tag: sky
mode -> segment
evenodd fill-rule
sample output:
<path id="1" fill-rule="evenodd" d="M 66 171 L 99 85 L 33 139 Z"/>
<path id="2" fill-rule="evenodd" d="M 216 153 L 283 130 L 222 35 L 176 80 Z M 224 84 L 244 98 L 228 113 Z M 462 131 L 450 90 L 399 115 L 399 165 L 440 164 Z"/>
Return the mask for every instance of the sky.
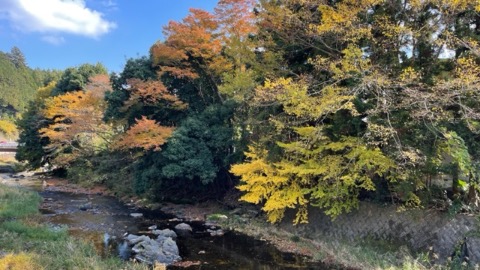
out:
<path id="1" fill-rule="evenodd" d="M 14 45 L 24 53 L 28 66 L 32 68 L 51 69 L 63 69 L 80 65 L 84 63 L 94 64 L 99 62 L 105 65 L 110 72 L 121 72 L 127 59 L 148 55 L 148 50 L 155 42 L 163 39 L 162 32 L 162 27 L 172 20 L 179 21 L 188 14 L 188 9 L 192 7 L 212 11 L 218 0 L 0 0 L 0 51 L 9 52 Z"/>

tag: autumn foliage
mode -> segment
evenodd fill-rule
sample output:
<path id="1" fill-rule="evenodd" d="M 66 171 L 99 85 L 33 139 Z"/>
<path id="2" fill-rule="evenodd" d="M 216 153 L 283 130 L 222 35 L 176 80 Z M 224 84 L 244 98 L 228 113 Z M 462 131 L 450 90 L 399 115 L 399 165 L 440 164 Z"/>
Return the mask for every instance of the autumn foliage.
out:
<path id="1" fill-rule="evenodd" d="M 115 146 L 118 149 L 130 149 L 139 148 L 145 150 L 145 151 L 150 150 L 159 151 L 161 146 L 164 144 L 171 135 L 174 129 L 175 128 L 162 126 L 158 124 L 153 120 L 150 120 L 143 116 L 141 119 L 136 119 L 136 123 L 124 134 L 116 141 Z"/>
<path id="2" fill-rule="evenodd" d="M 437 197 L 434 180 L 450 177 L 452 195 L 447 200 L 474 205 L 465 198 L 466 190 L 476 196 L 480 182 L 480 40 L 479 1 L 451 0 L 401 1 L 357 0 L 331 1 L 301 0 L 281 1 L 220 0 L 213 12 L 193 8 L 182 21 L 171 21 L 163 29 L 164 39 L 152 45 L 148 56 L 128 61 L 122 73 L 112 78 L 112 90 L 107 75 L 84 77 L 99 68 L 71 69 L 62 76 L 60 91 L 52 93 L 50 85 L 39 92 L 45 100 L 40 131 L 49 155 L 67 160 L 80 157 L 80 153 L 95 153 L 94 148 L 101 144 L 105 153 L 122 156 L 114 162 L 122 162 L 131 176 L 131 185 L 137 194 L 152 193 L 159 198 L 181 200 L 195 193 L 195 201 L 222 193 L 236 185 L 244 201 L 261 205 L 272 223 L 281 221 L 287 209 L 296 209 L 295 223 L 308 222 L 308 207 L 319 207 L 332 218 L 357 208 L 361 197 L 411 207 L 423 207 L 423 200 Z M 98 137 L 106 138 L 98 145 Z"/>
<path id="3" fill-rule="evenodd" d="M 161 81 L 155 80 L 145 81 L 135 78 L 127 81 L 129 86 L 128 87 L 128 91 L 130 96 L 129 100 L 125 102 L 125 109 L 135 104 L 141 103 L 148 105 L 156 105 L 161 104 L 170 108 L 182 110 L 187 108 L 187 104 L 178 99 L 178 97 L 171 93 L 164 85 Z"/>

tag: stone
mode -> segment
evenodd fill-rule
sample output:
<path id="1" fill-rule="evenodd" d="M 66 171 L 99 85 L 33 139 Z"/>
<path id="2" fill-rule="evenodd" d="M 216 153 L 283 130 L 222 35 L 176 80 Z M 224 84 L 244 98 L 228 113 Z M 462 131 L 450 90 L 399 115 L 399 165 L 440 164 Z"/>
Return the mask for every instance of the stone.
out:
<path id="1" fill-rule="evenodd" d="M 143 217 L 143 214 L 141 213 L 131 213 L 130 216 L 132 216 L 134 218 L 139 218 Z"/>
<path id="2" fill-rule="evenodd" d="M 93 205 L 90 203 L 85 203 L 87 204 L 80 205 L 79 208 L 80 210 L 85 211 L 92 209 L 93 209 Z"/>
<path id="3" fill-rule="evenodd" d="M 125 239 L 129 244 L 134 245 L 140 242 L 145 241 L 149 239 L 149 237 L 143 235 L 141 236 L 130 234 L 126 236 Z"/>
<path id="4" fill-rule="evenodd" d="M 211 236 L 223 236 L 225 234 L 223 230 L 221 229 L 215 230 L 207 229 L 207 232 L 209 232 Z"/>
<path id="5" fill-rule="evenodd" d="M 165 230 L 153 230 L 152 233 L 159 236 L 165 237 L 176 238 L 177 236 L 177 235 L 173 230 L 167 229 L 163 229 Z"/>
<path id="6" fill-rule="evenodd" d="M 175 230 L 178 231 L 187 231 L 191 232 L 192 231 L 192 227 L 189 225 L 185 223 L 180 223 L 175 226 Z"/>
<path id="7" fill-rule="evenodd" d="M 149 226 L 148 229 L 149 230 L 156 230 L 157 229 L 157 225 L 151 225 L 153 226 Z"/>
<path id="8" fill-rule="evenodd" d="M 169 237 L 164 240 L 162 247 L 164 253 L 168 253 L 179 256 L 179 251 L 178 247 L 176 243 L 172 238 Z"/>
<path id="9" fill-rule="evenodd" d="M 177 261 L 181 260 L 179 253 L 178 247 L 174 240 L 169 237 L 165 237 L 161 239 L 161 241 L 151 239 L 147 236 L 142 235 L 136 238 L 132 235 L 130 242 L 135 244 L 131 249 L 135 254 L 135 259 L 141 262 L 151 265 L 155 264 L 155 262 L 168 265 L 172 264 Z M 129 238 L 127 235 L 127 239 Z"/>

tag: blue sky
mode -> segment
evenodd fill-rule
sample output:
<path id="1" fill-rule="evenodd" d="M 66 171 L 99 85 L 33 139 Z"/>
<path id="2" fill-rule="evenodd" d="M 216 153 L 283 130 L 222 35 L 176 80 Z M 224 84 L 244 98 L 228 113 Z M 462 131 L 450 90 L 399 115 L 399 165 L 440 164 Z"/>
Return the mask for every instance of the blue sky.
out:
<path id="1" fill-rule="evenodd" d="M 187 15 L 190 7 L 199 8 L 212 11 L 218 0 L 44 0 L 0 0 L 0 51 L 9 52 L 13 46 L 17 46 L 25 55 L 28 65 L 32 68 L 55 69 L 63 69 L 85 63 L 94 63 L 101 62 L 111 71 L 120 72 L 127 58 L 147 55 L 149 47 L 158 40 L 162 40 L 162 27 L 172 20 L 178 21 Z"/>

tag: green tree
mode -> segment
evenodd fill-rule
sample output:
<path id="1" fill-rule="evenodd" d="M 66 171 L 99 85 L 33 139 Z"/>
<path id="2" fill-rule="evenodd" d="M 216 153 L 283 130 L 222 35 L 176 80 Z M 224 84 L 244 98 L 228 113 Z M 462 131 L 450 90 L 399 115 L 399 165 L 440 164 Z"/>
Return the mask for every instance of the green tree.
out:
<path id="1" fill-rule="evenodd" d="M 10 60 L 14 65 L 17 69 L 24 68 L 28 67 L 27 66 L 25 57 L 23 53 L 18 47 L 14 46 L 11 50 L 7 55 Z"/>
<path id="2" fill-rule="evenodd" d="M 223 105 L 212 105 L 199 114 L 190 116 L 181 122 L 160 152 L 150 152 L 135 165 L 135 181 L 136 191 L 141 193 L 154 191 L 156 197 L 171 200 L 210 198 L 218 197 L 234 185 L 229 179 L 228 170 L 229 166 L 235 159 L 235 153 L 233 149 L 233 130 L 230 124 L 234 106 L 230 101 Z"/>
<path id="3" fill-rule="evenodd" d="M 19 161 L 26 161 L 29 168 L 34 169 L 38 168 L 44 165 L 48 162 L 47 153 L 44 149 L 49 143 L 48 138 L 41 136 L 39 130 L 48 126 L 48 120 L 44 118 L 41 112 L 45 105 L 43 100 L 36 100 L 30 102 L 27 110 L 23 113 L 21 118 L 17 120 L 16 124 L 20 130 L 18 142 L 19 143 L 15 157 Z"/>
<path id="4" fill-rule="evenodd" d="M 106 68 L 102 64 L 98 63 L 94 65 L 90 64 L 83 64 L 77 67 L 68 68 L 64 71 L 62 75 L 58 81 L 56 86 L 51 95 L 60 95 L 72 91 L 76 91 L 83 90 L 88 83 L 90 78 L 96 75 L 103 74 L 107 74 Z"/>
<path id="5" fill-rule="evenodd" d="M 25 59 L 22 52 L 18 48 L 14 47 L 11 53 L 6 53 L 0 52 L 0 113 L 4 116 L 8 115 L 11 117 L 15 117 L 17 112 L 23 112 L 26 108 L 31 100 L 35 97 L 35 92 L 37 88 L 45 86 L 47 84 L 45 80 L 46 77 L 56 78 L 57 71 L 37 70 L 33 70 L 27 67 L 25 63 Z"/>

